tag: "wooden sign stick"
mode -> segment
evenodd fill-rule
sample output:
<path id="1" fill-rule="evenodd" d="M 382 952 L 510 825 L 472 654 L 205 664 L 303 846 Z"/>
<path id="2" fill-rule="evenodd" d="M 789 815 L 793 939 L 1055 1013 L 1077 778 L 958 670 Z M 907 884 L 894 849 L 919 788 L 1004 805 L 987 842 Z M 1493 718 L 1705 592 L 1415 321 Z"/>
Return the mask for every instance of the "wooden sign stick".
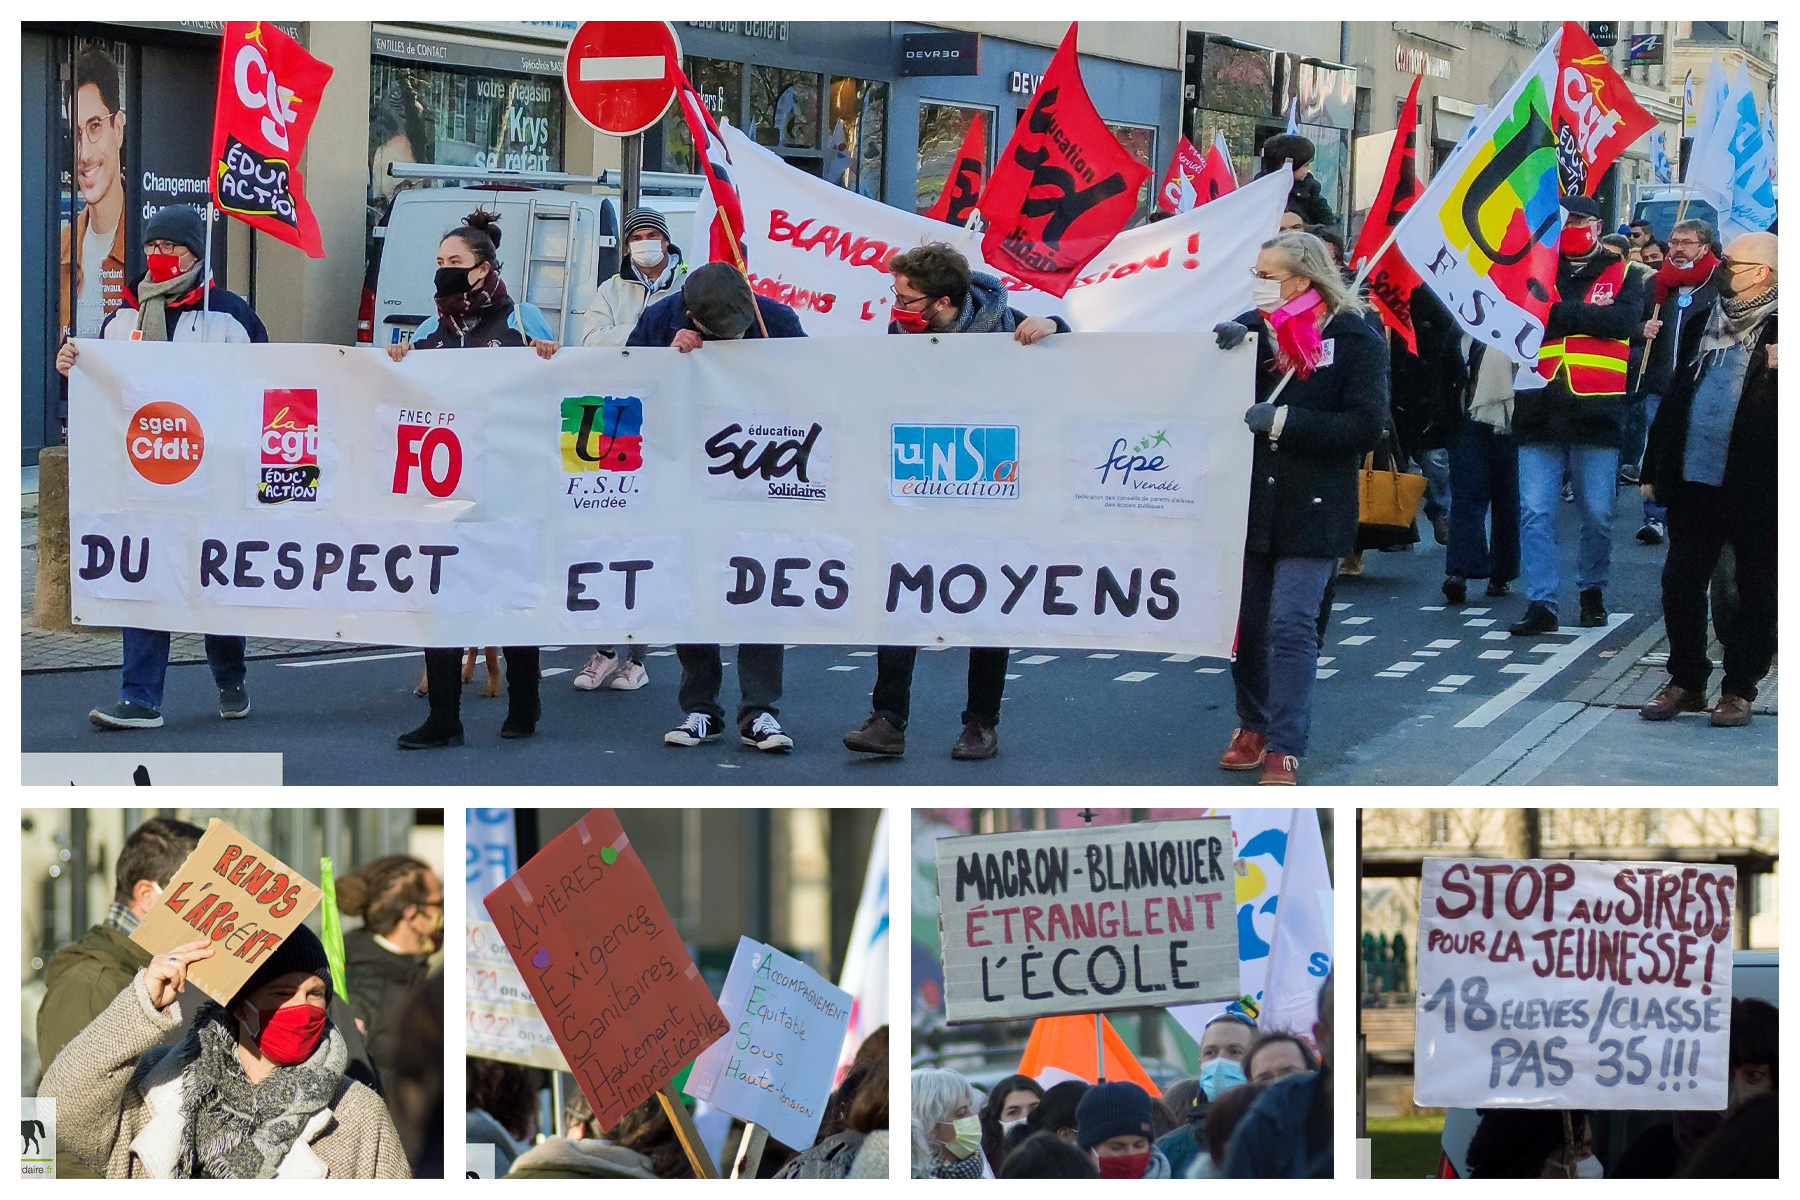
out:
<path id="1" fill-rule="evenodd" d="M 714 1179 L 718 1177 L 717 1171 L 675 1087 L 674 1081 L 670 1080 L 659 1090 L 658 1095 L 664 1110 L 674 1127 L 679 1140 L 698 1178 L 705 1179 Z"/>
<path id="2" fill-rule="evenodd" d="M 743 1178 L 756 1179 L 760 1164 L 769 1136 L 766 1128 L 755 1124 L 747 1124 L 734 1161 L 730 1178 L 735 1179 Z"/>

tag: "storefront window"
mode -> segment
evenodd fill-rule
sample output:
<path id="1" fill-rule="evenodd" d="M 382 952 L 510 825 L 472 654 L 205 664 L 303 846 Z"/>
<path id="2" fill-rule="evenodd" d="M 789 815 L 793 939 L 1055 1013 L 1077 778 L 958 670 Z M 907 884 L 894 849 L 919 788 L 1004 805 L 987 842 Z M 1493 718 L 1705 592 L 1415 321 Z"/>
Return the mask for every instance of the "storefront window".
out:
<path id="1" fill-rule="evenodd" d="M 923 101 L 919 107 L 917 186 L 915 213 L 924 214 L 935 204 L 948 178 L 969 128 L 978 114 L 983 118 L 986 144 L 983 149 L 984 178 L 991 173 L 996 117 L 995 110 L 937 102 Z"/>
<path id="2" fill-rule="evenodd" d="M 743 64 L 707 58 L 687 57 L 683 67 L 713 120 L 720 128 L 738 123 L 742 109 Z M 698 173 L 700 169 L 681 107 L 679 101 L 671 105 L 658 129 L 646 137 L 646 168 L 681 173 Z M 661 136 L 660 160 L 652 149 L 657 131 Z"/>
<path id="3" fill-rule="evenodd" d="M 1257 154 L 1259 126 L 1257 118 L 1203 109 L 1196 112 L 1193 128 L 1188 132 L 1189 140 L 1204 153 L 1212 146 L 1215 131 L 1223 132 L 1239 186 L 1253 179 L 1260 166 L 1260 160 Z"/>
<path id="4" fill-rule="evenodd" d="M 1159 180 L 1155 158 L 1155 128 L 1107 122 L 1107 127 L 1130 154 L 1139 162 L 1150 168 L 1152 174 L 1140 188 L 1135 217 L 1144 215 L 1152 202 L 1153 191 Z"/>
<path id="5" fill-rule="evenodd" d="M 1211 39 L 1205 43 L 1201 76 L 1204 90 L 1200 98 L 1207 108 L 1251 115 L 1275 115 L 1274 55 L 1272 51 L 1239 47 Z"/>
<path id="6" fill-rule="evenodd" d="M 820 146 L 820 79 L 815 73 L 752 65 L 750 72 L 749 132 L 757 143 L 779 150 L 792 149 L 816 152 Z"/>
<path id="7" fill-rule="evenodd" d="M 835 77 L 831 82 L 828 132 L 824 176 L 827 180 L 876 200 L 882 200 L 885 150 L 888 89 L 887 83 Z"/>
<path id="8" fill-rule="evenodd" d="M 562 169 L 565 99 L 561 85 L 553 77 L 431 67 L 376 57 L 371 64 L 369 146 L 368 229 L 384 221 L 396 192 L 403 187 L 427 182 L 392 179 L 385 172 L 389 163 L 422 163 L 531 171 L 558 171 Z"/>

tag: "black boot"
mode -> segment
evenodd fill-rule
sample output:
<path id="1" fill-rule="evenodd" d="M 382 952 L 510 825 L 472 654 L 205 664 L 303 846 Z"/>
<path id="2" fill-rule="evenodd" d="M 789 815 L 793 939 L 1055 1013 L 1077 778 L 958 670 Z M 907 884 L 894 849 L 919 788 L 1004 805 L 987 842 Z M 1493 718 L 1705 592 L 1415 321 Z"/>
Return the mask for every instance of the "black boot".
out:
<path id="1" fill-rule="evenodd" d="M 1556 612 L 1547 604 L 1531 600 L 1522 619 L 1509 627 L 1510 634 L 1514 636 L 1535 636 L 1555 631 L 1559 624 Z"/>
<path id="2" fill-rule="evenodd" d="M 536 724 L 541 715 L 539 687 L 541 675 L 540 664 L 540 651 L 538 647 L 504 647 L 508 711 L 499 735 L 506 739 L 528 738 L 534 735 Z"/>
<path id="3" fill-rule="evenodd" d="M 1466 602 L 1467 590 L 1466 577 L 1452 574 L 1447 575 L 1442 585 L 1442 591 L 1448 603 L 1455 605 L 1461 605 Z"/>
<path id="4" fill-rule="evenodd" d="M 1608 614 L 1604 604 L 1602 592 L 1599 588 L 1584 589 L 1579 593 L 1580 607 L 1579 623 L 1584 627 L 1601 627 L 1607 624 Z"/>
<path id="5" fill-rule="evenodd" d="M 425 654 L 429 714 L 424 724 L 398 737 L 397 743 L 400 749 L 422 749 L 464 745 L 464 737 L 459 715 L 461 687 L 460 668 L 461 653 L 456 648 L 444 649 L 426 649 Z"/>

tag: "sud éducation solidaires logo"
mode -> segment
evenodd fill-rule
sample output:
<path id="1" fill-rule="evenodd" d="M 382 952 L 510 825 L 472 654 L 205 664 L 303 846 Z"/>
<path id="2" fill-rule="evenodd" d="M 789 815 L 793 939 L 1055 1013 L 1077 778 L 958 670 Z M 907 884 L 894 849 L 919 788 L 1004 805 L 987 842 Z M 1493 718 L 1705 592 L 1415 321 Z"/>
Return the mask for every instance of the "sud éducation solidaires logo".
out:
<path id="1" fill-rule="evenodd" d="M 1016 500 L 1019 496 L 1019 430 L 1017 426 L 985 425 L 895 425 L 891 426 L 892 441 L 890 495 L 900 498 L 951 498 L 993 500 Z"/>
<path id="2" fill-rule="evenodd" d="M 264 391 L 257 501 L 262 504 L 317 501 L 320 486 L 318 398 L 316 389 L 268 389 Z"/>

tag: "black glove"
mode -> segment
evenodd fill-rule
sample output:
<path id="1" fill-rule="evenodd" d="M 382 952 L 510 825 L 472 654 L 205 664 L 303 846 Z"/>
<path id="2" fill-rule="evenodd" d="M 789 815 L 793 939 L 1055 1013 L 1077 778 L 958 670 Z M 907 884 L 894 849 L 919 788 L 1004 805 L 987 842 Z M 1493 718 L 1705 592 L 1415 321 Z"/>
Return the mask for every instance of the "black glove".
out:
<path id="1" fill-rule="evenodd" d="M 1246 412 L 1244 419 L 1247 426 L 1255 433 L 1267 435 L 1271 431 L 1275 419 L 1276 407 L 1273 403 L 1263 402 L 1252 405 Z"/>
<path id="2" fill-rule="evenodd" d="M 1227 321 L 1214 326 L 1213 330 L 1219 348 L 1227 350 L 1234 349 L 1243 343 L 1249 332 L 1247 327 L 1234 321 Z"/>

